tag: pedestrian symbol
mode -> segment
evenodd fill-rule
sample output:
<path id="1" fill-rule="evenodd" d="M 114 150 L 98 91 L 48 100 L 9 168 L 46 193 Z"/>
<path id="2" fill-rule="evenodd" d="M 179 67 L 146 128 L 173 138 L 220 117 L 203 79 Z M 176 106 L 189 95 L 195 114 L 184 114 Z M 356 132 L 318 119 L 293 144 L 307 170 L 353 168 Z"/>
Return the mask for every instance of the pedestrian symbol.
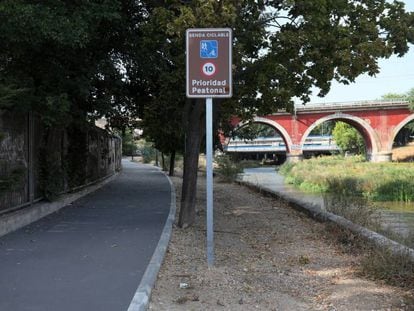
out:
<path id="1" fill-rule="evenodd" d="M 201 40 L 200 43 L 200 58 L 217 58 L 218 56 L 218 41 L 216 40 Z"/>

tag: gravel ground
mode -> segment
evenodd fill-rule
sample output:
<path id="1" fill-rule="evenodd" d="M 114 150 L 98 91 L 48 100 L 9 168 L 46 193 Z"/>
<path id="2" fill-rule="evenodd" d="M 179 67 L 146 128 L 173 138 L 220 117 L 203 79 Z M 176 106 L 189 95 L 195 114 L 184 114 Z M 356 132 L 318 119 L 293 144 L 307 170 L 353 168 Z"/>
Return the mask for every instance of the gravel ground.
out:
<path id="1" fill-rule="evenodd" d="M 151 298 L 149 310 L 325 310 L 414 310 L 414 305 L 410 304 L 412 293 L 393 287 L 367 280 L 357 276 L 359 257 L 355 254 L 344 254 L 334 240 L 328 236 L 324 225 L 316 222 L 290 208 L 284 202 L 262 196 L 242 186 L 222 183 L 215 181 L 214 190 L 215 255 L 217 259 L 213 268 L 207 268 L 205 249 L 205 178 L 200 176 L 197 197 L 197 218 L 195 226 L 185 230 L 174 228 L 168 251 Z M 177 191 L 177 208 L 180 201 L 181 178 L 174 177 L 173 181 Z"/>

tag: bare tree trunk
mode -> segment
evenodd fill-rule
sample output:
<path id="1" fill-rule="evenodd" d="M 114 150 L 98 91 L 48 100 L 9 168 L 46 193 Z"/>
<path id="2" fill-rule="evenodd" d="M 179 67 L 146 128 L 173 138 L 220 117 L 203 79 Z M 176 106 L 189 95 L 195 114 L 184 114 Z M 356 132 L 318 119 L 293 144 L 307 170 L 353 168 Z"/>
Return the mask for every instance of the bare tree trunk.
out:
<path id="1" fill-rule="evenodd" d="M 176 154 L 175 150 L 171 152 L 170 157 L 169 172 L 169 176 L 174 176 L 175 164 L 175 158 Z"/>
<path id="2" fill-rule="evenodd" d="M 186 128 L 186 137 L 184 157 L 184 165 L 183 180 L 181 202 L 181 206 L 179 215 L 178 226 L 184 228 L 191 226 L 195 220 L 195 210 L 196 196 L 197 178 L 199 154 L 201 142 L 205 132 L 204 104 L 204 100 L 188 101 L 191 106 L 186 116 L 187 127 Z"/>
<path id="3" fill-rule="evenodd" d="M 165 159 L 165 156 L 163 152 L 161 154 L 161 161 L 162 171 L 167 171 Z"/>

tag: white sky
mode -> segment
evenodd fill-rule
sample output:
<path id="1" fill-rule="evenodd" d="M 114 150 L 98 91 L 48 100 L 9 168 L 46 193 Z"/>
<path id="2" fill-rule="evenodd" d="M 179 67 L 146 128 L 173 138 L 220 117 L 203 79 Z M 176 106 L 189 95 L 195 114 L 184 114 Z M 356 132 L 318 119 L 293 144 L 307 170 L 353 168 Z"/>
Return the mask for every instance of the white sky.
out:
<path id="1" fill-rule="evenodd" d="M 318 103 L 354 101 L 380 99 L 383 94 L 390 93 L 405 93 L 414 87 L 414 46 L 411 45 L 409 52 L 401 58 L 394 56 L 388 59 L 383 59 L 379 60 L 380 72 L 375 78 L 367 75 L 363 75 L 357 78 L 354 84 L 347 85 L 343 85 L 334 81 L 330 91 L 325 97 L 321 98 L 315 95 L 311 97 L 311 103 Z M 404 0 L 407 11 L 414 11 L 414 0 Z"/>

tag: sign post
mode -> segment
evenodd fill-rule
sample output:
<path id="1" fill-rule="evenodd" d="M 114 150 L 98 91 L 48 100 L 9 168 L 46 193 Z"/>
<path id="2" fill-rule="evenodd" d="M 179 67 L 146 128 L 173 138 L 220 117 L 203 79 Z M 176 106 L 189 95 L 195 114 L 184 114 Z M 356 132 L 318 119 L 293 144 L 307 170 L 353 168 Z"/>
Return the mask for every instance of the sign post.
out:
<path id="1" fill-rule="evenodd" d="M 188 29 L 186 33 L 186 94 L 188 98 L 206 98 L 206 153 L 207 195 L 206 199 L 207 203 L 206 209 L 207 213 L 207 260 L 208 266 L 214 266 L 214 241 L 213 218 L 213 98 L 230 98 L 232 95 L 232 31 L 228 28 L 207 28 L 203 29 Z"/>

